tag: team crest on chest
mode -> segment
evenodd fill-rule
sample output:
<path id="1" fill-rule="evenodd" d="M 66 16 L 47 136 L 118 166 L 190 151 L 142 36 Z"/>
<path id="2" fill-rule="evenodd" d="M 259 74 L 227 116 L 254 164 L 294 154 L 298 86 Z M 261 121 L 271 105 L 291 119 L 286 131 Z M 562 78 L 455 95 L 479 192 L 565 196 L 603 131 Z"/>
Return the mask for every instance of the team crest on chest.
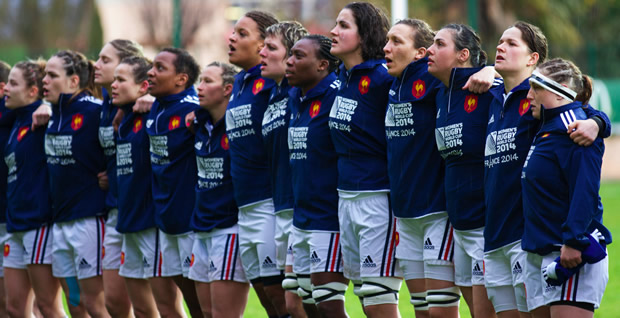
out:
<path id="1" fill-rule="evenodd" d="M 522 99 L 519 106 L 519 112 L 520 116 L 523 116 L 530 108 L 531 103 L 530 102 L 528 99 Z"/>
<path id="2" fill-rule="evenodd" d="M 83 115 L 81 114 L 76 114 L 72 116 L 71 124 L 71 128 L 75 131 L 79 130 L 82 127 L 83 123 Z"/>
<path id="3" fill-rule="evenodd" d="M 132 129 L 134 133 L 136 133 L 140 131 L 142 129 L 143 125 L 142 121 L 142 117 L 138 117 L 134 119 L 133 125 L 133 129 Z"/>
<path id="4" fill-rule="evenodd" d="M 229 149 L 229 140 L 226 134 L 224 134 L 221 139 L 221 145 L 222 149 L 227 150 Z"/>
<path id="5" fill-rule="evenodd" d="M 424 81 L 420 79 L 418 79 L 413 83 L 412 90 L 412 95 L 416 98 L 418 99 L 425 95 L 426 89 L 426 85 Z"/>
<path id="6" fill-rule="evenodd" d="M 264 88 L 265 80 L 261 78 L 256 80 L 255 80 L 253 85 L 252 88 L 252 92 L 255 96 L 256 95 Z"/>
<path id="7" fill-rule="evenodd" d="M 358 85 L 358 88 L 359 90 L 362 95 L 368 93 L 370 84 L 371 82 L 370 78 L 367 76 L 362 76 Z"/>
<path id="8" fill-rule="evenodd" d="M 478 96 L 473 94 L 470 95 L 469 95 L 465 98 L 464 107 L 464 108 L 467 113 L 471 113 L 472 112 L 477 108 L 478 100 Z"/>
<path id="9" fill-rule="evenodd" d="M 170 119 L 168 127 L 169 130 L 173 130 L 179 127 L 181 122 L 181 120 L 179 116 L 177 115 L 170 117 Z"/>
<path id="10" fill-rule="evenodd" d="M 317 116 L 319 114 L 321 105 L 321 101 L 317 100 L 312 102 L 309 111 L 310 117 L 313 118 Z"/>
<path id="11" fill-rule="evenodd" d="M 29 126 L 25 126 L 20 128 L 19 128 L 17 136 L 17 141 L 20 142 L 22 140 L 29 130 L 30 127 Z"/>

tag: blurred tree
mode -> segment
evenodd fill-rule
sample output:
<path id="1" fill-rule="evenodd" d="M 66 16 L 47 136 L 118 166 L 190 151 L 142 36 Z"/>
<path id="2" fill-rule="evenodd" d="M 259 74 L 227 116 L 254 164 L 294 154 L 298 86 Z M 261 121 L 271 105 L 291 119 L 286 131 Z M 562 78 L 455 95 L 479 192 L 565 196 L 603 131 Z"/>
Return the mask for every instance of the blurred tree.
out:
<path id="1" fill-rule="evenodd" d="M 172 0 L 141 0 L 140 14 L 144 25 L 147 31 L 147 41 L 142 45 L 151 45 L 157 47 L 163 47 L 172 45 L 173 18 L 172 13 Z M 215 1 L 187 0 L 180 0 L 181 28 L 181 47 L 187 47 L 197 40 L 196 37 L 198 31 L 204 22 L 208 21 L 216 10 L 213 10 L 216 5 Z"/>
<path id="2" fill-rule="evenodd" d="M 0 0 L 0 26 L 3 31 L 0 35 L 3 41 L 2 46 L 24 47 L 26 56 L 31 57 L 44 56 L 59 49 L 71 49 L 80 51 L 92 57 L 96 55 L 102 44 L 102 30 L 97 9 L 93 0 Z M 22 55 L 20 59 L 26 58 Z"/>

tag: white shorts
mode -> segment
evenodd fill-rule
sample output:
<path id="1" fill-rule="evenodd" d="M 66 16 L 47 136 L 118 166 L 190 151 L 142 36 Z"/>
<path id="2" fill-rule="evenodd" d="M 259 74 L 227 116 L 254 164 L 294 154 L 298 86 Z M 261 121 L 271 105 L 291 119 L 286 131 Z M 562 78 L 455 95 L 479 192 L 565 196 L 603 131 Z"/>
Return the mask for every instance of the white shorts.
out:
<path id="1" fill-rule="evenodd" d="M 206 283 L 217 281 L 233 281 L 246 283 L 247 279 L 241 263 L 241 259 L 239 256 L 239 238 L 237 233 L 238 229 L 236 225 L 231 231 L 226 231 L 230 229 L 216 230 L 208 233 L 202 232 L 196 233 L 196 237 L 194 243 L 192 253 L 192 262 L 189 273 L 189 278 L 195 281 Z"/>
<path id="2" fill-rule="evenodd" d="M 9 237 L 9 233 L 7 231 L 6 227 L 6 223 L 1 223 L 0 226 L 0 244 L 4 249 L 4 253 L 0 255 L 0 278 L 4 277 L 4 272 L 3 268 L 4 256 L 6 253 L 7 255 L 9 251 L 7 251 L 5 244 Z"/>
<path id="3" fill-rule="evenodd" d="M 4 246 L 4 261 L 3 266 L 7 268 L 26 269 L 26 265 L 41 264 L 52 264 L 52 247 L 53 237 L 51 225 L 46 225 L 34 230 L 10 233 L 9 237 Z"/>
<path id="4" fill-rule="evenodd" d="M 75 277 L 79 280 L 101 275 L 102 271 L 103 238 L 105 231 L 105 221 L 103 216 L 94 216 L 66 222 L 57 223 L 53 224 L 52 268 L 53 275 L 60 278 Z"/>
<path id="5" fill-rule="evenodd" d="M 106 224 L 106 230 L 104 235 L 103 250 L 103 270 L 118 270 L 121 265 L 121 252 L 123 240 L 122 234 L 117 231 L 116 227 L 118 220 L 118 209 L 111 209 L 108 213 Z"/>
<path id="6" fill-rule="evenodd" d="M 341 242 L 344 265 L 344 276 L 352 280 L 359 280 L 363 277 L 385 277 L 400 276 L 400 271 L 395 258 L 395 252 L 398 241 L 398 235 L 396 231 L 396 221 L 391 210 L 388 193 L 380 192 L 360 193 L 353 198 L 349 198 L 349 193 L 345 194 L 341 192 L 338 205 L 338 214 L 341 237 Z"/>
<path id="7" fill-rule="evenodd" d="M 194 239 L 194 233 L 190 232 L 176 235 L 167 234 L 160 230 L 159 231 L 159 235 L 158 256 L 159 258 L 156 263 L 161 268 L 157 270 L 161 273 L 159 276 L 166 277 L 182 275 L 184 277 L 188 277 L 191 264 L 191 258 Z"/>
<path id="8" fill-rule="evenodd" d="M 269 199 L 239 208 L 239 218 L 238 222 L 239 230 L 239 250 L 244 271 L 248 280 L 253 280 L 261 277 L 280 276 L 282 271 L 277 268 L 276 259 L 275 232 L 276 217 L 274 213 L 273 201 Z"/>
<path id="9" fill-rule="evenodd" d="M 527 262 L 525 270 L 525 284 L 526 288 L 528 309 L 531 311 L 541 306 L 550 304 L 557 301 L 584 302 L 593 304 L 595 308 L 599 308 L 609 277 L 608 268 L 608 257 L 594 264 L 587 264 L 581 268 L 579 272 L 572 277 L 561 286 L 552 286 L 547 284 L 544 279 L 542 273 L 542 269 L 555 260 L 560 254 L 559 250 L 543 256 L 533 253 L 527 253 Z"/>
<path id="10" fill-rule="evenodd" d="M 484 263 L 485 271 L 484 276 L 486 288 L 492 288 L 496 287 L 509 286 L 515 288 L 515 295 L 522 295 L 517 289 L 520 289 L 525 280 L 526 252 L 521 249 L 521 242 L 520 240 L 495 250 L 484 253 Z M 518 309 L 523 312 L 527 312 L 525 294 L 519 299 L 515 299 L 514 307 L 507 310 Z M 494 306 L 498 308 L 499 304 L 494 303 L 495 298 L 489 297 Z"/>
<path id="11" fill-rule="evenodd" d="M 414 219 L 410 218 L 397 218 L 398 244 L 396 248 L 396 257 L 400 262 L 405 280 L 426 278 L 454 282 L 454 270 L 449 271 L 443 270 L 438 271 L 434 270 L 437 266 L 448 266 L 453 268 L 454 240 L 454 231 L 448 219 L 447 212 L 440 212 Z M 423 260 L 424 264 L 423 272 L 408 271 L 408 267 L 402 266 L 405 261 L 419 261 Z"/>
<path id="12" fill-rule="evenodd" d="M 279 211 L 275 216 L 276 225 L 275 230 L 275 234 L 276 256 L 278 269 L 284 270 L 286 265 L 292 265 L 292 253 L 289 258 L 288 250 L 291 248 L 293 240 L 291 236 L 293 217 L 293 209 Z"/>
<path id="13" fill-rule="evenodd" d="M 454 230 L 455 242 L 454 253 L 455 281 L 455 285 L 468 287 L 474 285 L 484 285 L 484 274 L 485 270 L 484 263 L 484 238 L 483 233 L 484 227 L 477 229 L 464 231 Z"/>
<path id="14" fill-rule="evenodd" d="M 156 248 L 158 247 L 159 231 L 157 228 L 151 228 L 133 233 L 127 233 L 123 234 L 123 241 L 121 254 L 119 275 L 123 277 L 138 279 L 157 277 L 162 276 L 162 264 L 157 261 L 162 259 L 157 257 Z"/>
<path id="15" fill-rule="evenodd" d="M 340 243 L 340 234 L 337 232 L 315 232 L 302 230 L 293 227 L 293 235 L 294 239 L 293 248 L 294 257 L 293 272 L 297 274 L 308 275 L 312 273 L 329 272 L 343 273 L 343 261 Z"/>

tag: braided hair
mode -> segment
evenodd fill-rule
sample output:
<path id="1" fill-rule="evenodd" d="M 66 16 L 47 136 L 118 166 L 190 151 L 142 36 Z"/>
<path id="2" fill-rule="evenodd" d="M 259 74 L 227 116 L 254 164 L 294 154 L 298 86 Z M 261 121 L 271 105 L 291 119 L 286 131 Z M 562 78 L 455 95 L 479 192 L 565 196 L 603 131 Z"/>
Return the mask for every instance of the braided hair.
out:
<path id="1" fill-rule="evenodd" d="M 542 74 L 559 83 L 565 85 L 577 93 L 575 100 L 582 102 L 585 107 L 592 95 L 593 87 L 592 81 L 589 76 L 583 74 L 579 68 L 571 61 L 560 58 L 554 58 L 539 65 L 538 69 Z"/>
<path id="2" fill-rule="evenodd" d="M 223 86 L 227 85 L 228 84 L 234 84 L 234 80 L 235 80 L 234 76 L 238 73 L 238 69 L 234 66 L 230 64 L 216 61 L 213 62 L 207 65 L 207 67 L 215 66 L 220 68 L 222 72 L 221 76 L 222 78 L 222 82 Z"/>
<path id="3" fill-rule="evenodd" d="M 262 11 L 254 10 L 246 13 L 244 16 L 250 18 L 256 23 L 262 40 L 266 39 L 266 29 L 270 26 L 278 23 L 278 20 L 270 13 Z"/>
<path id="4" fill-rule="evenodd" d="M 45 71 L 46 61 L 42 59 L 35 60 L 31 60 L 18 62 L 14 67 L 22 71 L 22 75 L 27 87 L 37 86 L 38 90 L 38 98 L 43 98 L 43 79 L 45 75 Z"/>
<path id="5" fill-rule="evenodd" d="M 63 67 L 67 76 L 78 75 L 79 83 L 79 91 L 73 96 L 76 96 L 85 91 L 95 97 L 100 98 L 101 94 L 100 89 L 98 89 L 94 82 L 94 62 L 88 59 L 80 52 L 69 50 L 63 50 L 65 51 L 60 51 L 53 56 L 63 60 Z"/>
<path id="6" fill-rule="evenodd" d="M 340 60 L 330 53 L 332 41 L 327 37 L 322 35 L 316 34 L 312 34 L 303 37 L 302 39 L 307 39 L 312 41 L 317 44 L 316 55 L 318 59 L 322 59 L 327 60 L 329 64 L 328 69 L 328 74 L 336 70 L 340 62 Z"/>
<path id="7" fill-rule="evenodd" d="M 144 55 L 142 46 L 136 42 L 131 40 L 121 39 L 116 39 L 109 42 L 109 43 L 117 52 L 118 60 L 121 61 L 128 57 L 133 56 L 137 56 L 141 57 Z"/>
<path id="8" fill-rule="evenodd" d="M 147 76 L 148 71 L 152 68 L 152 61 L 145 57 L 139 56 L 129 56 L 124 58 L 119 64 L 126 64 L 130 66 L 132 70 L 132 74 L 134 78 L 134 82 L 137 84 L 142 82 L 148 79 L 148 74 Z"/>

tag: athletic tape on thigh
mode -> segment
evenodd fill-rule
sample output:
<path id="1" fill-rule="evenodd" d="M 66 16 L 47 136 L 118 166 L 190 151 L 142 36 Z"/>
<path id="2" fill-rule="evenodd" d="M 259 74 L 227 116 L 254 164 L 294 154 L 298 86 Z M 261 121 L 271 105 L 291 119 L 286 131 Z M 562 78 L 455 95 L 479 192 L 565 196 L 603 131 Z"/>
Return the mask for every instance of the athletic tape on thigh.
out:
<path id="1" fill-rule="evenodd" d="M 75 277 L 69 277 L 65 278 L 65 280 L 67 284 L 69 292 L 68 299 L 69 297 L 69 303 L 73 306 L 78 306 L 80 302 L 80 288 L 78 282 L 77 277 L 73 276 Z"/>
<path id="2" fill-rule="evenodd" d="M 295 273 L 285 273 L 285 277 L 283 281 L 282 282 L 282 288 L 290 292 L 297 293 L 297 290 L 299 286 L 297 279 L 297 277 Z"/>
<path id="3" fill-rule="evenodd" d="M 298 275 L 297 279 L 299 284 L 298 293 L 299 297 L 303 298 L 302 299 L 302 303 L 309 304 L 315 304 L 315 302 L 312 296 L 312 287 L 310 277 L 310 275 Z"/>
<path id="4" fill-rule="evenodd" d="M 430 308 L 435 307 L 447 307 L 458 306 L 460 297 L 460 291 L 458 287 L 455 286 L 451 287 L 441 289 L 428 290 L 426 299 Z"/>
<path id="5" fill-rule="evenodd" d="M 427 292 L 425 291 L 426 292 L 410 293 L 411 298 L 410 303 L 414 306 L 414 310 L 417 311 L 428 311 L 429 306 L 427 300 L 426 301 Z"/>
<path id="6" fill-rule="evenodd" d="M 343 283 L 337 282 L 331 282 L 326 284 L 320 285 L 312 285 L 312 296 L 317 304 L 324 301 L 332 301 L 336 300 L 345 301 L 345 293 L 347 289 L 348 285 Z"/>
<path id="7" fill-rule="evenodd" d="M 401 279 L 392 277 L 373 277 L 371 278 L 364 278 L 362 286 L 360 290 L 361 295 L 364 297 L 364 306 L 383 304 L 398 304 L 398 294 L 402 281 Z"/>

